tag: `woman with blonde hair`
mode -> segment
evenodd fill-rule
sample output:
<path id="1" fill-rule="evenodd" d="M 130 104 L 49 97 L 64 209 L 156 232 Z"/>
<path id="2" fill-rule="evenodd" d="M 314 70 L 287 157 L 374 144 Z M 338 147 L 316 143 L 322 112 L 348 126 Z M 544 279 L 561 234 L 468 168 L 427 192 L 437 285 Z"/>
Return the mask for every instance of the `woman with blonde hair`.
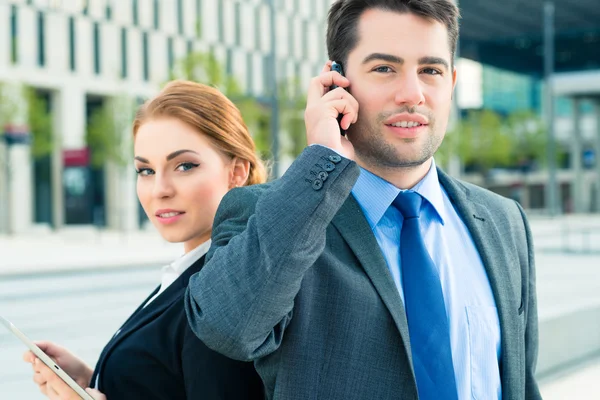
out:
<path id="1" fill-rule="evenodd" d="M 146 214 L 165 240 L 184 244 L 185 255 L 163 268 L 161 283 L 120 328 L 104 349 L 94 370 L 61 346 L 46 342 L 38 342 L 39 346 L 96 399 L 118 400 L 123 399 L 264 399 L 262 383 L 252 364 L 229 359 L 207 348 L 194 334 L 188 325 L 183 304 L 184 294 L 190 276 L 201 269 L 210 244 L 212 224 L 220 201 L 227 191 L 234 187 L 262 183 L 266 180 L 266 171 L 256 152 L 255 146 L 239 111 L 229 99 L 213 87 L 186 81 L 173 81 L 138 110 L 133 126 L 137 194 Z M 23 359 L 33 364 L 34 380 L 43 394 L 52 399 L 79 399 L 78 395 L 31 353 L 27 352 Z"/>

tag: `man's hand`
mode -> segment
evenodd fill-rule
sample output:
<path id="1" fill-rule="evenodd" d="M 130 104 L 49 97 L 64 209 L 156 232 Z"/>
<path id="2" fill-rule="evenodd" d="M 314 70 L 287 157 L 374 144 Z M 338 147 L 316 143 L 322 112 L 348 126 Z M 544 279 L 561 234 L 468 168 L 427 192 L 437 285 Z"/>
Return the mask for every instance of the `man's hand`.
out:
<path id="1" fill-rule="evenodd" d="M 305 112 L 305 122 L 307 133 L 307 141 L 308 145 L 317 144 L 322 145 L 331 149 L 350 159 L 354 159 L 354 148 L 348 139 L 341 135 L 340 127 L 345 130 L 353 123 L 357 122 L 359 105 L 356 100 L 345 88 L 349 86 L 350 82 L 336 71 L 331 71 L 331 61 L 327 61 L 320 75 L 312 79 L 307 94 L 307 104 Z M 338 114 L 343 114 L 342 121 L 338 124 Z M 334 84 L 340 87 L 333 90 L 328 90 Z"/>

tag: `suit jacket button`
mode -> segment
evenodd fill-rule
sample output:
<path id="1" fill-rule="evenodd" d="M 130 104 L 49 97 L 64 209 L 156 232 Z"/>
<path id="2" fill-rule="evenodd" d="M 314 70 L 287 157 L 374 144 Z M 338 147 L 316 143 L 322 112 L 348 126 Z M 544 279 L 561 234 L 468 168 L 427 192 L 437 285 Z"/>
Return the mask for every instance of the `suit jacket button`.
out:
<path id="1" fill-rule="evenodd" d="M 319 179 L 315 179 L 312 184 L 312 188 L 315 190 L 320 190 L 323 186 L 323 181 Z"/>
<path id="2" fill-rule="evenodd" d="M 335 164 L 331 163 L 332 162 L 328 162 L 324 165 L 324 169 L 326 172 L 330 172 L 334 170 L 335 168 Z"/>
<path id="3" fill-rule="evenodd" d="M 318 177 L 320 180 L 324 182 L 328 177 L 328 173 L 324 171 L 320 171 L 322 172 L 319 172 Z"/>
<path id="4" fill-rule="evenodd" d="M 329 158 L 330 161 L 337 164 L 338 163 L 341 161 L 341 157 L 338 155 L 330 155 Z"/>

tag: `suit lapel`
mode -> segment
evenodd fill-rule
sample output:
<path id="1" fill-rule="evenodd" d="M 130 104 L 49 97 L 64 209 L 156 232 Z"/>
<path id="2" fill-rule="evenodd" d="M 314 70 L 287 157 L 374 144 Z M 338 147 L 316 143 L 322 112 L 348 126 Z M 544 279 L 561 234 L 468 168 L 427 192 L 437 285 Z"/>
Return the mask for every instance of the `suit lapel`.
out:
<path id="1" fill-rule="evenodd" d="M 410 363 L 412 373 L 412 361 L 407 320 L 403 303 L 388 269 L 387 264 L 382 254 L 378 243 L 361 209 L 354 197 L 350 195 L 332 221 L 359 261 L 390 313 L 401 335 Z"/>
<path id="2" fill-rule="evenodd" d="M 181 297 L 187 286 L 191 275 L 199 271 L 203 265 L 205 257 L 201 257 L 180 276 L 158 297 L 144 309 L 144 305 L 159 291 L 160 287 L 154 290 L 152 294 L 148 297 L 128 319 L 122 326 L 118 333 L 111 340 L 104 349 L 96 367 L 96 371 L 93 380 L 95 379 L 95 375 L 101 373 L 107 359 L 117 346 L 130 335 L 157 318 L 176 301 Z"/>
<path id="3" fill-rule="evenodd" d="M 503 251 L 502 244 L 506 242 L 501 236 L 494 222 L 495 219 L 486 205 L 472 199 L 467 188 L 451 178 L 440 170 L 438 170 L 439 178 L 457 212 L 469 230 L 482 260 L 491 285 L 496 303 L 501 329 L 501 355 L 503 372 L 502 377 L 502 387 L 512 387 L 508 380 L 512 373 L 508 373 L 507 368 L 513 368 L 516 363 L 508 363 L 507 360 L 518 360 L 520 349 L 518 318 L 515 318 L 519 307 L 518 300 L 513 296 L 516 292 L 510 279 L 509 268 L 509 262 L 506 251 Z"/>

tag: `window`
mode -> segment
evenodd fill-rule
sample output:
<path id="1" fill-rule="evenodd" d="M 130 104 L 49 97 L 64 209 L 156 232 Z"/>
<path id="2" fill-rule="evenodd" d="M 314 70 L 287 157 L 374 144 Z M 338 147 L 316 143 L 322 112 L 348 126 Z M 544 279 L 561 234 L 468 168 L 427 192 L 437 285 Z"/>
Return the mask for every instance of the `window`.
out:
<path id="1" fill-rule="evenodd" d="M 252 94 L 254 94 L 254 82 L 253 69 L 254 71 L 253 64 L 253 55 L 250 51 L 246 55 L 246 70 L 247 76 L 246 74 L 247 93 Z"/>
<path id="2" fill-rule="evenodd" d="M 225 42 L 224 41 L 224 19 L 223 2 L 219 0 L 218 5 L 218 18 L 217 22 L 218 36 L 218 41 L 221 43 Z"/>
<path id="3" fill-rule="evenodd" d="M 183 7 L 183 0 L 177 0 L 177 13 L 178 31 L 180 35 L 184 35 L 184 28 Z"/>
<path id="4" fill-rule="evenodd" d="M 143 62 L 143 78 L 145 81 L 149 81 L 149 56 L 148 37 L 148 33 L 144 32 L 142 36 L 142 40 Z"/>
<path id="5" fill-rule="evenodd" d="M 233 53 L 231 48 L 228 48 L 226 54 L 226 73 L 231 76 L 232 74 L 233 76 Z"/>
<path id="6" fill-rule="evenodd" d="M 107 0 L 106 2 L 105 13 L 105 17 L 108 21 L 112 20 L 112 2 L 111 0 Z"/>
<path id="7" fill-rule="evenodd" d="M 154 14 L 154 29 L 158 30 L 159 28 L 160 30 L 160 0 L 154 0 L 153 4 Z"/>
<path id="8" fill-rule="evenodd" d="M 201 38 L 202 34 L 202 15 L 201 4 L 201 0 L 196 0 L 196 25 L 195 30 L 196 28 L 196 34 L 197 38 Z"/>
<path id="9" fill-rule="evenodd" d="M 167 44 L 167 56 L 169 72 L 173 71 L 175 59 L 174 58 L 174 47 L 173 38 L 169 36 Z"/>
<path id="10" fill-rule="evenodd" d="M 132 0 L 132 17 L 133 23 L 136 27 L 139 23 L 139 17 L 138 0 Z"/>
<path id="11" fill-rule="evenodd" d="M 38 33 L 38 65 L 42 67 L 45 66 L 45 17 L 44 12 L 38 11 L 37 17 Z"/>
<path id="12" fill-rule="evenodd" d="M 11 5 L 10 29 L 11 31 L 11 63 L 18 63 L 18 11 L 16 5 Z"/>
<path id="13" fill-rule="evenodd" d="M 72 15 L 69 19 L 68 23 L 69 45 L 69 63 L 71 72 L 76 70 L 76 64 L 75 41 L 75 20 Z"/>
<path id="14" fill-rule="evenodd" d="M 128 54 L 127 47 L 128 49 L 127 42 L 128 44 L 127 39 L 128 39 L 127 34 L 127 30 L 124 26 L 121 29 L 121 77 L 123 78 L 127 78 L 128 74 L 128 65 L 127 58 Z"/>
<path id="15" fill-rule="evenodd" d="M 308 59 L 309 55 L 308 44 L 308 32 L 309 28 L 308 21 L 303 19 L 302 24 L 302 58 L 304 59 Z"/>
<path id="16" fill-rule="evenodd" d="M 257 6 L 254 10 L 255 16 L 254 14 L 255 42 L 255 49 L 261 49 L 261 39 L 262 31 L 261 31 L 264 27 L 262 23 L 261 22 L 261 8 Z"/>
<path id="17" fill-rule="evenodd" d="M 242 45 L 241 44 L 241 28 L 242 30 L 241 23 L 241 4 L 237 1 L 234 6 L 235 18 L 235 44 L 238 46 Z"/>
<path id="18" fill-rule="evenodd" d="M 294 50 L 295 48 L 294 37 L 294 33 L 295 27 L 294 20 L 291 16 L 288 21 L 288 55 L 292 58 L 295 54 Z"/>
<path id="19" fill-rule="evenodd" d="M 100 30 L 99 23 L 95 22 L 93 26 L 93 55 L 94 59 L 93 62 L 94 68 L 94 72 L 97 76 L 101 73 L 100 50 Z"/>

